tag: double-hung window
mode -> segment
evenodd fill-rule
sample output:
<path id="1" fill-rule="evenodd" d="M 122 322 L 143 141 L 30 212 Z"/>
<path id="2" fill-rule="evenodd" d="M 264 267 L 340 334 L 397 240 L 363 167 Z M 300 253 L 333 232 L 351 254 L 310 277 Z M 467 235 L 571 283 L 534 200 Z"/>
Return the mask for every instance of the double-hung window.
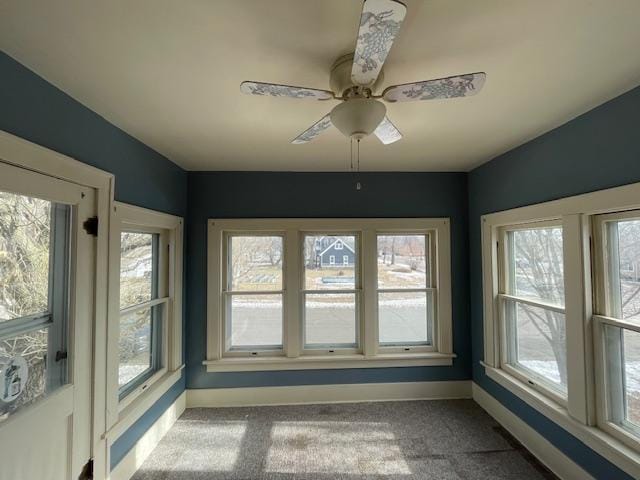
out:
<path id="1" fill-rule="evenodd" d="M 601 409 L 600 422 L 605 429 L 623 438 L 631 437 L 636 446 L 640 436 L 640 216 L 640 210 L 602 215 L 596 217 L 594 230 L 597 248 L 597 261 L 594 269 L 598 283 L 598 294 L 596 300 L 596 338 L 600 338 L 601 355 L 597 356 L 602 388 L 600 392 Z"/>
<path id="2" fill-rule="evenodd" d="M 327 350 L 332 354 L 338 349 L 345 351 L 355 351 L 359 349 L 360 321 L 360 276 L 358 267 L 359 236 L 355 234 L 334 234 L 312 233 L 303 235 L 304 254 L 303 259 L 303 285 L 304 325 L 304 350 Z M 348 249 L 356 259 L 351 266 L 336 265 L 334 251 Z M 324 260 L 328 254 L 330 260 L 328 266 Z"/>
<path id="3" fill-rule="evenodd" d="M 224 304 L 226 340 L 226 350 L 232 354 L 236 352 L 250 352 L 256 356 L 260 351 L 281 352 L 283 348 L 283 292 L 284 286 L 283 263 L 283 236 L 279 234 L 245 234 L 229 233 L 226 237 L 225 263 L 226 269 L 226 284 L 224 290 Z"/>
<path id="4" fill-rule="evenodd" d="M 120 240 L 120 304 L 118 381 L 120 399 L 124 397 L 147 380 L 163 367 L 164 333 L 165 318 L 168 300 L 166 257 L 167 243 L 166 238 L 161 232 L 140 228 L 121 232 Z"/>
<path id="5" fill-rule="evenodd" d="M 431 365 L 451 365 L 453 359 L 451 325 L 451 271 L 449 221 L 445 219 L 242 219 L 236 220 L 210 220 L 208 232 L 208 326 L 206 367 L 210 371 L 392 367 Z"/>
<path id="6" fill-rule="evenodd" d="M 110 231 L 109 339 L 108 350 L 108 411 L 111 416 L 109 422 L 113 425 L 118 419 L 119 413 L 154 385 L 170 386 L 159 380 L 174 381 L 182 365 L 181 335 L 182 329 L 182 219 L 174 216 L 115 202 Z"/>
<path id="7" fill-rule="evenodd" d="M 436 289 L 432 283 L 432 270 L 433 260 L 429 255 L 435 251 L 434 236 L 430 233 L 411 234 L 383 233 L 377 235 L 377 297 L 378 319 L 378 339 L 380 347 L 405 351 L 413 351 L 433 346 Z"/>
<path id="8" fill-rule="evenodd" d="M 564 398 L 567 390 L 566 329 L 564 303 L 563 229 L 561 223 L 543 222 L 501 228 L 500 232 L 501 268 L 499 297 L 504 343 L 501 360 L 503 368 L 533 386 L 542 388 L 555 397 Z"/>

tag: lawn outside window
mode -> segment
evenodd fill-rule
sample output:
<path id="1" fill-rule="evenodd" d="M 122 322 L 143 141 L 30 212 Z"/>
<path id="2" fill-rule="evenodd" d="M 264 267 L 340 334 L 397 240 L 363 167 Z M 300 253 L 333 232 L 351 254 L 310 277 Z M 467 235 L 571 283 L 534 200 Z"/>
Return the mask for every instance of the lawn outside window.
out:
<path id="1" fill-rule="evenodd" d="M 449 220 L 444 219 L 257 219 L 253 220 L 210 220 L 208 244 L 208 329 L 206 366 L 209 371 L 268 370 L 330 368 L 365 368 L 384 366 L 450 365 L 453 357 L 451 331 Z M 396 279 L 396 288 L 378 291 L 379 235 L 393 235 L 403 240 L 401 251 L 383 266 L 385 278 Z M 401 341 L 378 343 L 378 316 L 388 323 L 390 317 Z M 238 239 L 263 239 L 253 252 L 245 245 L 237 243 Z M 234 265 L 247 274 L 235 285 L 230 276 Z M 400 296 L 382 300 L 385 309 L 379 311 L 378 295 Z M 246 298 L 243 311 L 234 306 L 235 298 Z M 238 332 L 251 340 L 242 345 L 237 342 Z M 423 278 L 422 284 L 413 285 L 415 278 Z M 417 248 L 416 255 L 407 255 L 408 250 Z M 420 248 L 428 250 L 428 262 Z M 397 303 L 400 308 L 386 308 Z"/>

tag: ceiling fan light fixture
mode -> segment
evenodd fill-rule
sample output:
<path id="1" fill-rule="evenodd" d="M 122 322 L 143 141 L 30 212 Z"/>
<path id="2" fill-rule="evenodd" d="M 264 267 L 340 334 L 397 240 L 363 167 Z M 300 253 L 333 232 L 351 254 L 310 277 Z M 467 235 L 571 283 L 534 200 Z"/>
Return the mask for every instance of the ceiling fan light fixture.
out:
<path id="1" fill-rule="evenodd" d="M 373 133 L 384 118 L 386 114 L 386 109 L 385 105 L 376 100 L 368 98 L 352 98 L 337 105 L 330 113 L 330 118 L 333 125 L 348 138 L 361 139 Z"/>

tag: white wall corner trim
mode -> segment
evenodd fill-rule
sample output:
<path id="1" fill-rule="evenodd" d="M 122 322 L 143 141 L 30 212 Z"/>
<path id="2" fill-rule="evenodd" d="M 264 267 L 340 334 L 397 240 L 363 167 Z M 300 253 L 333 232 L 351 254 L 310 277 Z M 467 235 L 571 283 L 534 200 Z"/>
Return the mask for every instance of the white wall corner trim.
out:
<path id="1" fill-rule="evenodd" d="M 471 380 L 463 381 L 445 381 L 349 384 L 329 385 L 311 385 L 243 388 L 193 389 L 187 390 L 187 408 L 206 407 L 224 407 L 303 404 L 345 403 L 375 401 L 398 401 L 432 399 L 467 399 L 472 397 Z"/>
<path id="2" fill-rule="evenodd" d="M 477 403 L 516 438 L 520 442 L 539 460 L 558 476 L 562 479 L 573 480 L 571 479 L 593 480 L 592 476 L 571 460 L 547 440 L 478 385 L 474 383 L 472 384 L 473 400 Z"/>
<path id="3" fill-rule="evenodd" d="M 136 444 L 126 455 L 111 472 L 108 480 L 129 480 L 134 474 L 185 410 L 186 406 L 186 392 L 183 392 L 152 426 L 145 433 Z"/>

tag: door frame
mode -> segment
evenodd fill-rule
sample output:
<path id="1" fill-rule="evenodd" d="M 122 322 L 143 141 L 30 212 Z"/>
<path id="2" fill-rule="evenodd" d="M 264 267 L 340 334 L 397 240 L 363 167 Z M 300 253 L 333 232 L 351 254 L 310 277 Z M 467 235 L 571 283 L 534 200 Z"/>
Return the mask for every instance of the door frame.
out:
<path id="1" fill-rule="evenodd" d="M 63 180 L 94 189 L 96 194 L 97 214 L 99 221 L 96 250 L 95 286 L 93 336 L 92 401 L 91 449 L 94 479 L 103 480 L 107 477 L 109 468 L 106 456 L 106 421 L 107 319 L 108 265 L 109 216 L 114 200 L 114 175 L 76 160 L 72 158 L 0 130 L 0 162 L 12 165 Z"/>

